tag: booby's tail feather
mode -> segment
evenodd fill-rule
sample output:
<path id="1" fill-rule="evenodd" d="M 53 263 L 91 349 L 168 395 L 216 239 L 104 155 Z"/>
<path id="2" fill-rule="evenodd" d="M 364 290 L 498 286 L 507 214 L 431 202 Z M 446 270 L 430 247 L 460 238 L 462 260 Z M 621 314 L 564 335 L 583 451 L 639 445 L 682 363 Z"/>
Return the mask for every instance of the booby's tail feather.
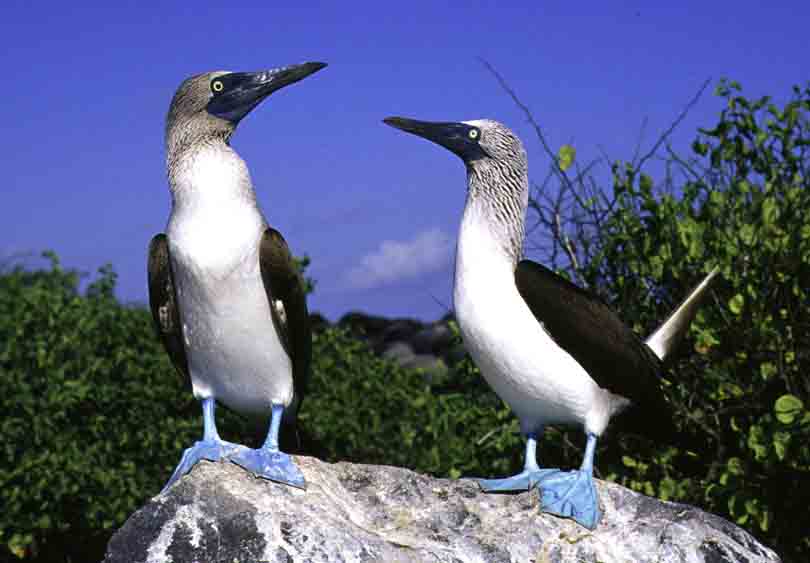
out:
<path id="1" fill-rule="evenodd" d="M 674 351 L 697 313 L 698 308 L 712 280 L 719 273 L 719 268 L 715 267 L 703 280 L 684 300 L 658 329 L 645 340 L 646 345 L 663 361 Z"/>

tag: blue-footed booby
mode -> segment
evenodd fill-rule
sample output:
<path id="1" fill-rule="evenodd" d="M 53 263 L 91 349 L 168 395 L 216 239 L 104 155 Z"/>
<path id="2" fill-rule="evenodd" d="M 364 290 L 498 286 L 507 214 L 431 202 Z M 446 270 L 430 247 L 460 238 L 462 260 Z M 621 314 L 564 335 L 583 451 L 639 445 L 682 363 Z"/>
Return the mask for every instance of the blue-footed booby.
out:
<path id="1" fill-rule="evenodd" d="M 158 333 L 178 373 L 190 380 L 194 396 L 201 401 L 204 419 L 204 437 L 186 450 L 164 490 L 191 469 L 201 459 L 231 461 L 262 477 L 305 489 L 305 479 L 290 457 L 279 450 L 278 439 L 281 422 L 292 424 L 308 381 L 312 337 L 302 280 L 283 236 L 269 225 L 258 207 L 248 168 L 228 142 L 241 119 L 274 91 L 296 82 L 325 67 L 325 63 L 311 62 L 260 72 L 211 72 L 187 78 L 178 88 L 170 105 L 166 126 L 167 164 L 172 206 L 166 233 L 154 236 L 149 247 L 148 270 L 150 306 Z M 214 413 L 217 401 L 237 412 L 258 416 L 270 414 L 270 428 L 264 445 L 256 450 L 221 440 L 217 431 Z"/>
<path id="2" fill-rule="evenodd" d="M 611 418 L 621 413 L 637 433 L 656 438 L 677 439 L 671 409 L 660 388 L 659 376 L 664 358 L 671 353 L 696 313 L 700 298 L 717 272 L 715 268 L 645 343 L 605 303 L 542 265 L 522 258 L 528 194 L 528 161 L 522 143 L 512 131 L 494 120 L 437 123 L 392 117 L 383 120 L 386 124 L 437 143 L 460 156 L 466 165 L 468 185 L 466 203 L 458 236 L 453 297 L 455 312 L 465 346 L 488 383 L 516 414 L 526 441 L 524 471 L 510 478 L 478 480 L 483 490 L 497 492 L 526 490 L 539 486 L 542 511 L 573 519 L 593 530 L 601 517 L 593 475 L 593 462 L 597 438 L 604 432 Z M 547 424 L 583 426 L 588 441 L 580 470 L 541 469 L 536 460 L 536 442 Z"/>

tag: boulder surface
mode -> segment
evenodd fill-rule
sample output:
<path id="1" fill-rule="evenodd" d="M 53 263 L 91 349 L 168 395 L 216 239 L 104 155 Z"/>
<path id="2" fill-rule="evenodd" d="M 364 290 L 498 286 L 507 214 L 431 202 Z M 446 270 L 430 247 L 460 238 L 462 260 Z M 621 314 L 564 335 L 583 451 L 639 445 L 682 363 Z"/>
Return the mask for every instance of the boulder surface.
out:
<path id="1" fill-rule="evenodd" d="M 735 524 L 693 507 L 656 500 L 612 483 L 597 481 L 604 519 L 593 533 L 572 521 L 540 513 L 537 491 L 505 495 L 483 494 L 473 479 L 438 479 L 401 468 L 344 463 L 329 464 L 310 457 L 296 457 L 309 485 L 306 492 L 256 478 L 233 464 L 202 462 L 164 494 L 157 495 L 130 517 L 108 544 L 105 563 L 302 563 L 306 562 L 455 563 L 555 563 L 559 562 L 646 563 L 707 562 L 761 563 L 781 561 L 777 555 Z"/>

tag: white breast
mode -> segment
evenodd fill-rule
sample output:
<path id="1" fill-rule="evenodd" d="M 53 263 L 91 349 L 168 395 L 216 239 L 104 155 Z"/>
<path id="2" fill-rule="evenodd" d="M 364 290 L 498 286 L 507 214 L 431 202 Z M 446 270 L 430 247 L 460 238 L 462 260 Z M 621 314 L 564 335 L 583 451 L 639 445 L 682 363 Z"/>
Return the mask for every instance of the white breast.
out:
<path id="1" fill-rule="evenodd" d="M 277 336 L 259 267 L 258 248 L 266 223 L 253 201 L 249 177 L 241 159 L 219 158 L 202 154 L 180 179 L 182 192 L 178 192 L 167 230 L 190 372 L 196 398 L 213 397 L 237 411 L 266 414 L 273 404 L 289 405 L 293 393 L 291 363 Z"/>
<path id="2" fill-rule="evenodd" d="M 552 340 L 535 318 L 517 290 L 514 279 L 514 266 L 498 242 L 497 233 L 492 233 L 490 224 L 474 207 L 468 205 L 462 223 L 458 243 L 454 292 L 455 311 L 465 345 L 487 381 L 519 417 L 523 432 L 532 431 L 546 424 L 583 424 L 591 432 L 601 434 L 609 419 L 611 407 L 610 395 L 598 386 L 575 360 Z"/>

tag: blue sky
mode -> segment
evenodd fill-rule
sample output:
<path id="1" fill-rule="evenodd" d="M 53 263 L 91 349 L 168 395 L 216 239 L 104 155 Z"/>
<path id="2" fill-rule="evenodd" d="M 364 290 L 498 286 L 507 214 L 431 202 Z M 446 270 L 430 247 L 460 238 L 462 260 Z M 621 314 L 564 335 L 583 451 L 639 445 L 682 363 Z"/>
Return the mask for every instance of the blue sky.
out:
<path id="1" fill-rule="evenodd" d="M 464 165 L 448 152 L 382 125 L 381 119 L 393 114 L 432 120 L 499 119 L 524 138 L 534 176 L 541 179 L 549 164 L 521 113 L 477 59 L 482 57 L 495 66 L 532 110 L 553 147 L 573 142 L 581 162 L 605 152 L 613 158 L 630 158 L 645 117 L 648 143 L 672 121 L 706 78 L 740 80 L 749 96 L 769 94 L 784 100 L 793 85 L 810 81 L 810 48 L 807 43 L 808 2 L 565 2 L 536 0 L 532 2 L 382 2 L 210 3 L 87 2 L 4 3 L 0 60 L 4 70 L 0 148 L 5 178 L 0 193 L 0 257 L 55 249 L 65 265 L 89 272 L 110 261 L 119 275 L 118 296 L 125 301 L 146 301 L 146 249 L 151 236 L 165 228 L 170 202 L 165 176 L 163 126 L 170 99 L 182 78 L 213 69 L 256 70 L 311 60 L 329 62 L 329 68 L 272 96 L 244 120 L 231 143 L 249 164 L 261 207 L 270 223 L 284 234 L 295 253 L 312 257 L 310 274 L 319 282 L 309 306 L 334 320 L 349 310 L 433 320 L 441 316 L 450 302 L 455 236 L 465 197 Z M 686 149 L 698 126 L 713 124 L 721 104 L 708 92 L 674 136 L 675 146 Z"/>

